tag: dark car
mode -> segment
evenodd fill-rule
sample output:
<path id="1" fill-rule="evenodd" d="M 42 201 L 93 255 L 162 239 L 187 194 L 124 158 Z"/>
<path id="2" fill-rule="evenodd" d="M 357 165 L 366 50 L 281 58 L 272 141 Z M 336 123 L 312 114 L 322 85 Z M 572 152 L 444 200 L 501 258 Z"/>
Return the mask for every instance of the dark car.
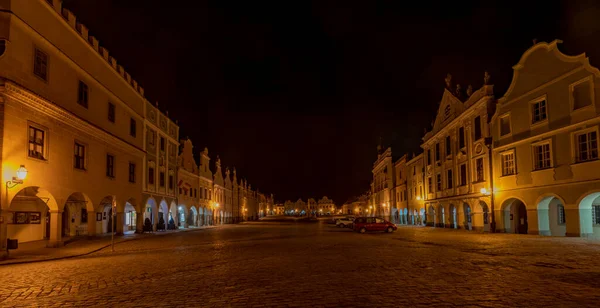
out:
<path id="1" fill-rule="evenodd" d="M 359 217 L 354 220 L 353 226 L 353 230 L 362 233 L 369 231 L 384 231 L 389 233 L 394 232 L 398 228 L 393 224 L 379 217 Z"/>

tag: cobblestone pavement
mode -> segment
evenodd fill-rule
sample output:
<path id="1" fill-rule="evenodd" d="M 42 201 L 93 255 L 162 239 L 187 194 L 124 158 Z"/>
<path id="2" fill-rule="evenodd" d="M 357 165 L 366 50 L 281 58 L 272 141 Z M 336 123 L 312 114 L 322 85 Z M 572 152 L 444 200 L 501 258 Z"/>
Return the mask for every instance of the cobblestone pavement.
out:
<path id="1" fill-rule="evenodd" d="M 530 307 L 599 306 L 600 297 L 600 243 L 577 238 L 553 238 L 524 235 L 484 234 L 440 229 L 401 227 L 393 234 L 358 234 L 326 224 L 284 224 L 254 223 L 146 238 L 117 245 L 114 253 L 106 250 L 81 258 L 0 267 L 0 306 L 44 306 L 153 307 L 158 306 L 181 307 L 224 307 L 303 306 L 328 307 L 376 306 L 381 307 L 416 306 Z"/>

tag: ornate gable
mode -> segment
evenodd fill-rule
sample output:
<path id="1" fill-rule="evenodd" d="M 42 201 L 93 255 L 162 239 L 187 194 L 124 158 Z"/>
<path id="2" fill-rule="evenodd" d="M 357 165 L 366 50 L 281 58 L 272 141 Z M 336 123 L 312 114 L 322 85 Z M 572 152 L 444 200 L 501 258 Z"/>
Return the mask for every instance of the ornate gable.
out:
<path id="1" fill-rule="evenodd" d="M 446 88 L 443 93 L 442 97 L 434 123 L 433 128 L 431 133 L 434 135 L 446 125 L 449 123 L 464 111 L 464 106 L 462 102 L 453 94 Z"/>

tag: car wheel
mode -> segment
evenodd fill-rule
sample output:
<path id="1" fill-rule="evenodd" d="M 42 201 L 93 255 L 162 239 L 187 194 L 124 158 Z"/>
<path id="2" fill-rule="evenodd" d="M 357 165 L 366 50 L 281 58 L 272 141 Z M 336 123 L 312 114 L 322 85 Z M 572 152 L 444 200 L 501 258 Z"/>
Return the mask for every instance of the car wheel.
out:
<path id="1" fill-rule="evenodd" d="M 392 233 L 393 232 L 393 228 L 392 227 L 388 227 L 387 230 L 388 233 Z"/>
<path id="2" fill-rule="evenodd" d="M 362 227 L 364 228 L 361 228 L 359 232 L 361 233 L 365 233 L 366 232 L 366 228 Z"/>

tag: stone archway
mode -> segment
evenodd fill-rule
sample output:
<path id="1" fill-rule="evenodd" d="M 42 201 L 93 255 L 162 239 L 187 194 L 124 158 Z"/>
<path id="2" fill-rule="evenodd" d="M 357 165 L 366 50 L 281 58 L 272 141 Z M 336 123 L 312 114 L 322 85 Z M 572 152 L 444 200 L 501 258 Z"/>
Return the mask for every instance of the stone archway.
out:
<path id="1" fill-rule="evenodd" d="M 90 198 L 82 192 L 74 192 L 67 199 L 64 206 L 62 224 L 63 222 L 62 231 L 62 235 L 71 237 L 74 236 L 80 236 L 89 234 L 94 236 L 96 228 L 96 220 L 94 206 Z"/>
<path id="2" fill-rule="evenodd" d="M 96 209 L 96 213 L 101 213 L 101 220 L 96 222 L 96 227 L 99 233 L 110 233 L 112 228 L 113 232 L 117 232 L 117 227 L 114 222 L 116 217 L 112 210 L 113 196 L 105 196 L 99 203 Z"/>
<path id="3" fill-rule="evenodd" d="M 190 209 L 188 217 L 188 226 L 192 227 L 197 227 L 198 225 L 198 214 L 197 210 L 195 206 L 192 206 Z"/>
<path id="4" fill-rule="evenodd" d="M 158 210 L 158 215 L 157 230 L 166 230 L 167 226 L 169 222 L 170 215 L 167 203 L 164 199 L 162 199 L 159 205 Z"/>
<path id="5" fill-rule="evenodd" d="M 597 239 L 600 238 L 600 192 L 593 192 L 586 195 L 577 202 L 579 215 L 579 228 L 580 236 L 584 237 L 588 237 Z"/>
<path id="6" fill-rule="evenodd" d="M 527 209 L 525 204 L 520 199 L 514 198 L 509 198 L 503 202 L 501 207 L 503 228 L 505 233 L 527 234 L 528 230 Z"/>
<path id="7" fill-rule="evenodd" d="M 46 190 L 39 187 L 31 186 L 20 189 L 10 201 L 9 209 L 9 216 L 6 222 L 7 226 L 7 238 L 16 239 L 21 243 L 48 239 L 48 247 L 56 247 L 62 245 L 62 214 L 56 201 L 53 195 Z"/>
<path id="8" fill-rule="evenodd" d="M 137 212 L 135 206 L 136 205 L 129 201 L 128 200 L 125 204 L 124 210 L 123 225 L 123 233 L 127 234 L 134 233 L 136 230 L 138 222 Z M 118 223 L 119 219 L 117 219 Z M 119 213 L 116 214 L 120 215 Z"/>
<path id="9" fill-rule="evenodd" d="M 566 236 L 566 219 L 564 205 L 564 201 L 559 196 L 553 195 L 548 196 L 544 196 L 539 199 L 537 203 L 538 227 L 539 233 L 540 235 L 551 236 Z"/>
<path id="10" fill-rule="evenodd" d="M 158 218 L 159 218 L 158 211 L 159 211 L 158 206 L 155 199 L 151 197 L 149 197 L 146 202 L 143 215 L 143 221 L 144 225 L 146 224 L 146 220 L 149 220 L 153 228 L 153 230 L 157 230 Z"/>
<path id="11" fill-rule="evenodd" d="M 437 221 L 437 227 L 445 228 L 446 226 L 446 212 L 444 207 L 442 204 L 438 204 L 438 207 L 437 212 L 438 216 L 436 217 Z"/>

